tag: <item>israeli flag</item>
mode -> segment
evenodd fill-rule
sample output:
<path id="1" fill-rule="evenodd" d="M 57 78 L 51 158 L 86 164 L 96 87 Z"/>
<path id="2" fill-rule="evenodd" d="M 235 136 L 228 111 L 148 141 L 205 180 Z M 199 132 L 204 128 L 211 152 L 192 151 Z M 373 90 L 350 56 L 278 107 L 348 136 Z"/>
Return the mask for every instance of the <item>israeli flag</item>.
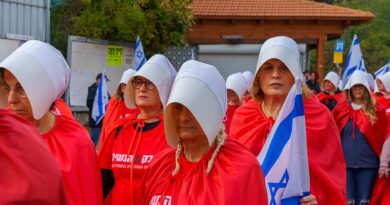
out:
<path id="1" fill-rule="evenodd" d="M 141 41 L 138 35 L 137 37 L 135 47 L 133 60 L 132 67 L 138 71 L 147 60 L 145 55 Z"/>
<path id="2" fill-rule="evenodd" d="M 359 43 L 359 41 L 356 34 L 355 34 L 353 39 L 351 47 L 347 58 L 345 67 L 344 72 L 342 76 L 342 80 L 344 84 L 346 84 L 349 78 L 355 70 L 361 70 L 366 72 L 366 68 L 365 67 L 363 58 L 361 50 Z"/>
<path id="3" fill-rule="evenodd" d="M 94 120 L 96 125 L 102 120 L 105 114 L 106 108 L 108 104 L 109 98 L 108 94 L 107 83 L 105 73 L 105 71 L 103 71 L 102 74 L 95 97 L 91 116 Z"/>
<path id="4" fill-rule="evenodd" d="M 302 81 L 298 79 L 292 87 L 271 130 L 263 148 L 258 158 L 260 164 L 264 173 L 269 205 L 298 205 L 301 198 L 310 194 L 310 185 L 307 150 L 305 121 L 303 99 L 301 88 Z"/>
<path id="5" fill-rule="evenodd" d="M 386 74 L 389 70 L 390 72 L 390 59 L 387 64 L 381 68 L 377 70 L 374 74 L 376 78 L 379 76 Z"/>

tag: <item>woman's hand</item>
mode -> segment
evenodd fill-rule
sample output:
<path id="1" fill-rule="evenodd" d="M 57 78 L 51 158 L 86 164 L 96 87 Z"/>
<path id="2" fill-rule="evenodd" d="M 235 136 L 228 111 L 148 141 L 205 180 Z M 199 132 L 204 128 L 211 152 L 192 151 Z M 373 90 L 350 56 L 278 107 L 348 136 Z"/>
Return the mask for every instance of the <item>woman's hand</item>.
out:
<path id="1" fill-rule="evenodd" d="M 315 196 L 311 194 L 309 195 L 304 197 L 300 200 L 300 204 L 303 205 L 318 205 L 318 203 Z"/>
<path id="2" fill-rule="evenodd" d="M 385 177 L 388 178 L 389 176 L 389 174 L 390 168 L 384 166 L 380 166 L 378 173 L 379 173 L 379 178 Z"/>

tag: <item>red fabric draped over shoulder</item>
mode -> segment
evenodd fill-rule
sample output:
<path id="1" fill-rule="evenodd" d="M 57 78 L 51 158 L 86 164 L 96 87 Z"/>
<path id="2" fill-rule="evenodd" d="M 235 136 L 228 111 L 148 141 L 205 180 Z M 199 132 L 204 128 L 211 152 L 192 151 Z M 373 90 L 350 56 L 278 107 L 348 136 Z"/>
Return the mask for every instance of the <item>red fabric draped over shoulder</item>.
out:
<path id="1" fill-rule="evenodd" d="M 70 108 L 61 98 L 57 98 L 55 102 L 54 103 L 53 112 L 58 115 L 63 115 L 73 119 L 74 118 L 72 112 Z"/>
<path id="2" fill-rule="evenodd" d="M 339 132 L 331 114 L 327 108 L 323 105 L 313 96 L 304 99 L 304 106 L 306 126 L 308 155 L 309 161 L 310 185 L 311 193 L 316 197 L 319 204 L 346 204 L 346 167 L 341 145 Z M 256 156 L 258 156 L 274 123 L 274 119 L 267 119 L 261 110 L 260 104 L 254 101 L 250 101 L 238 109 L 233 117 L 230 130 L 229 137 L 239 142 L 252 152 Z"/>
<path id="3" fill-rule="evenodd" d="M 343 92 L 342 94 L 341 92 L 334 95 L 324 94 L 326 93 L 321 92 L 316 95 L 316 96 L 321 103 L 323 100 L 330 99 L 334 99 L 338 102 L 342 101 L 343 100 L 344 100 Z"/>
<path id="4" fill-rule="evenodd" d="M 28 204 L 65 205 L 66 200 L 61 173 L 56 162 L 45 145 L 42 141 L 40 136 L 35 127 L 24 119 L 6 110 L 0 110 L 0 165 L 1 169 L 0 180 L 0 204 L 4 205 L 19 204 Z"/>
<path id="5" fill-rule="evenodd" d="M 87 131 L 74 120 L 64 116 L 58 115 L 54 126 L 50 131 L 42 135 L 44 141 L 48 146 L 50 151 L 58 163 L 64 179 L 65 188 L 68 200 L 70 205 L 89 204 L 102 204 L 102 189 L 100 171 L 98 168 L 96 151 Z"/>
<path id="6" fill-rule="evenodd" d="M 238 143 L 228 139 L 218 152 L 214 162 L 213 166 L 208 176 L 206 172 L 208 162 L 215 146 L 208 151 L 198 162 L 192 163 L 184 159 L 183 155 L 180 156 L 181 170 L 173 177 L 172 172 L 175 167 L 175 151 L 168 151 L 160 153 L 152 164 L 145 179 L 144 198 L 143 204 L 147 205 L 151 204 L 156 205 L 168 204 L 175 205 L 187 204 L 192 205 L 198 204 L 219 205 L 253 204 L 260 205 L 267 205 L 267 199 L 264 178 L 261 169 L 254 156 Z"/>
<path id="7" fill-rule="evenodd" d="M 372 126 L 369 119 L 362 110 L 353 110 L 347 101 L 343 101 L 336 106 L 333 112 L 333 115 L 337 123 L 340 132 L 344 127 L 349 119 L 353 119 L 354 125 L 357 126 L 373 149 L 378 157 L 379 158 L 383 144 L 387 135 L 386 133 L 388 128 L 387 127 L 388 124 L 384 109 L 382 106 L 387 102 L 379 102 L 376 107 L 376 114 L 377 120 Z M 381 205 L 390 204 L 390 180 L 385 178 L 381 179 L 377 178 L 373 189 L 370 204 Z"/>
<path id="8" fill-rule="evenodd" d="M 98 148 L 98 149 L 100 153 L 101 147 L 102 142 L 104 142 L 107 135 L 107 133 L 114 124 L 119 120 L 127 116 L 136 114 L 140 111 L 139 110 L 138 108 L 134 109 L 130 109 L 125 106 L 125 102 L 122 100 L 112 97 L 109 101 L 106 110 L 105 116 L 103 120 L 102 130 L 100 136 Z"/>

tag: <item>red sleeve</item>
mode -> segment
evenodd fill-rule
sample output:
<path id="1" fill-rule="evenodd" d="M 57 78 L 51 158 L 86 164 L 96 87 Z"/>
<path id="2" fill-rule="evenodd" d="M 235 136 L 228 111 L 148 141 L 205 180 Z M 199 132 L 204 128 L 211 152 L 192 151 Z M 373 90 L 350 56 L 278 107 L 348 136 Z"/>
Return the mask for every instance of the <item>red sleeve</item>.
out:
<path id="1" fill-rule="evenodd" d="M 35 128 L 28 122 L 20 117 L 15 115 L 10 112 L 4 110 L 0 110 L 0 165 L 1 169 L 0 180 L 0 204 L 58 204 L 62 205 L 66 204 L 66 200 L 61 173 L 56 162 L 42 141 L 40 136 Z"/>

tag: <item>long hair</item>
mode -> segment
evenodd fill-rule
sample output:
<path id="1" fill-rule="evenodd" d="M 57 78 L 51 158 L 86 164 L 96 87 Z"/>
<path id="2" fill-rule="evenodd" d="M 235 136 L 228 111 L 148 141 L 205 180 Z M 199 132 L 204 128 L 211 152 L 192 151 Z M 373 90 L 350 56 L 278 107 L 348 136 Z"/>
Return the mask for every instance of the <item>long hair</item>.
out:
<path id="1" fill-rule="evenodd" d="M 364 104 L 363 104 L 362 108 L 363 112 L 369 119 L 371 124 L 373 125 L 376 121 L 377 120 L 376 113 L 375 101 L 371 96 L 366 88 L 364 88 L 363 101 Z M 352 93 L 352 89 L 349 89 L 348 92 L 348 96 L 353 103 L 354 97 Z"/>
<path id="2" fill-rule="evenodd" d="M 211 156 L 210 160 L 208 162 L 207 166 L 206 173 L 209 174 L 213 166 L 214 162 L 215 159 L 222 146 L 225 144 L 226 136 L 224 126 L 219 132 L 217 135 L 216 140 L 215 138 L 216 147 L 214 151 Z M 175 176 L 180 170 L 180 164 L 179 160 L 183 147 L 182 143 L 183 142 L 179 141 L 178 146 L 176 151 L 175 160 L 175 167 L 172 173 L 172 176 Z"/>
<path id="3" fill-rule="evenodd" d="M 115 94 L 112 96 L 116 99 L 121 100 L 123 101 L 124 99 L 124 93 L 122 92 L 121 85 L 124 83 L 120 83 L 117 88 Z"/>

